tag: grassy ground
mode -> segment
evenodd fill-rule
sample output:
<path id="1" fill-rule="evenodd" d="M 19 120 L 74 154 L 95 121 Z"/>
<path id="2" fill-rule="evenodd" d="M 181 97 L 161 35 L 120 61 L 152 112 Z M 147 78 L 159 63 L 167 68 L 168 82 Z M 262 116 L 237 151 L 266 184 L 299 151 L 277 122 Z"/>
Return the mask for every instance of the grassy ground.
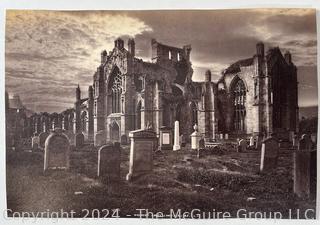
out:
<path id="1" fill-rule="evenodd" d="M 105 183 L 96 178 L 97 164 L 97 150 L 72 152 L 71 159 L 71 167 L 69 171 L 56 171 L 48 175 L 43 175 L 43 152 L 12 152 L 7 155 L 7 200 L 8 208 L 15 212 L 42 212 L 46 211 L 55 212 L 69 212 L 74 211 L 73 217 L 98 217 L 111 216 L 132 217 L 139 212 L 135 209 L 147 209 L 151 212 L 162 212 L 166 215 L 179 209 L 183 212 L 190 212 L 194 209 L 198 209 L 204 212 L 228 212 L 235 218 L 239 209 L 246 209 L 241 213 L 241 217 L 248 216 L 247 212 L 281 212 L 283 218 L 289 217 L 289 209 L 296 210 L 315 209 L 315 200 L 299 199 L 293 195 L 292 164 L 292 153 L 288 151 L 282 151 L 279 158 L 278 167 L 274 172 L 267 174 L 259 174 L 260 151 L 248 151 L 240 153 L 228 150 L 208 155 L 198 159 L 194 153 L 187 149 L 175 152 L 169 150 L 154 155 L 154 171 L 129 183 L 125 181 L 125 177 L 128 172 L 129 147 L 123 147 L 122 151 L 121 174 L 121 181 L 117 183 Z M 120 210 L 108 211 L 116 208 Z M 296 217 L 295 210 L 292 217 Z"/>

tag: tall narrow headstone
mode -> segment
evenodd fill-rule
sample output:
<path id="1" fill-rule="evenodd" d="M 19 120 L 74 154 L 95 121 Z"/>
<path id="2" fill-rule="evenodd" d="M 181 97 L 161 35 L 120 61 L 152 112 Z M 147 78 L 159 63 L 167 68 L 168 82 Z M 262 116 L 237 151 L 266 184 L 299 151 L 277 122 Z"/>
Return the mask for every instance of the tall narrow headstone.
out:
<path id="1" fill-rule="evenodd" d="M 311 144 L 312 146 L 311 140 L 309 135 L 303 135 L 301 139 L 300 138 L 298 148 L 294 153 L 294 186 L 294 192 L 297 196 L 302 197 L 310 197 L 311 185 L 312 178 L 311 173 L 315 174 L 314 171 L 316 170 L 316 166 L 312 165 L 311 154 Z"/>
<path id="2" fill-rule="evenodd" d="M 249 145 L 250 147 L 254 147 L 254 136 L 252 136 L 250 137 L 250 141 Z"/>
<path id="3" fill-rule="evenodd" d="M 99 149 L 98 154 L 98 167 L 97 176 L 107 180 L 105 181 L 116 181 L 120 180 L 120 164 L 121 160 L 120 145 L 117 143 L 113 143 L 115 144 L 109 143 L 111 144 L 104 145 Z"/>
<path id="4" fill-rule="evenodd" d="M 267 172 L 271 171 L 277 167 L 278 156 L 279 152 L 279 145 L 278 141 L 274 138 L 273 137 L 269 137 L 262 142 L 261 152 L 260 171 L 263 172 Z"/>
<path id="5" fill-rule="evenodd" d="M 225 139 L 228 140 L 229 138 L 229 136 L 226 132 L 225 137 Z"/>
<path id="6" fill-rule="evenodd" d="M 46 171 L 49 169 L 69 169 L 70 163 L 69 165 L 70 144 L 67 136 L 60 130 L 53 130 L 48 137 L 45 142 L 45 146 L 44 165 L 44 171 Z"/>
<path id="7" fill-rule="evenodd" d="M 129 172 L 127 175 L 126 180 L 130 181 L 136 177 L 141 175 L 152 171 L 153 167 L 153 153 L 156 146 L 157 140 L 156 133 L 151 130 L 137 130 L 129 132 L 129 136 L 131 140 L 130 153 L 129 168 Z"/>
<path id="8" fill-rule="evenodd" d="M 191 149 L 194 150 L 198 150 L 199 148 L 199 142 L 202 137 L 202 136 L 198 131 L 198 127 L 196 124 L 192 127 L 194 128 L 194 132 L 190 135 L 191 139 Z"/>
<path id="9" fill-rule="evenodd" d="M 175 121 L 174 137 L 174 143 L 173 150 L 175 151 L 180 150 L 181 146 L 180 147 L 180 142 L 179 137 L 180 139 L 179 128 L 179 121 Z"/>

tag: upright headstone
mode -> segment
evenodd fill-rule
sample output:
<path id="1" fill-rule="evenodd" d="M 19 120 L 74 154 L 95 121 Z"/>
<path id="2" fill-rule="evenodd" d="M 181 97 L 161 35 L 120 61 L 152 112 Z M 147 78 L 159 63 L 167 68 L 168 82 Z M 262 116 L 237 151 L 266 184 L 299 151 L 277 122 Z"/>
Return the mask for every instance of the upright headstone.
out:
<path id="1" fill-rule="evenodd" d="M 128 144 L 127 137 L 124 133 L 122 136 L 121 134 L 120 141 L 121 145 L 127 145 Z"/>
<path id="2" fill-rule="evenodd" d="M 43 132 L 39 134 L 39 144 L 42 149 L 44 149 L 45 145 L 45 142 L 47 138 L 49 135 L 49 133 L 47 132 Z"/>
<path id="3" fill-rule="evenodd" d="M 238 144 L 238 152 L 242 152 L 246 151 L 247 147 L 247 141 L 243 139 L 241 139 Z"/>
<path id="4" fill-rule="evenodd" d="M 136 177 L 141 175 L 152 171 L 153 167 L 153 152 L 156 146 L 157 140 L 156 133 L 151 130 L 136 130 L 130 132 L 129 135 L 131 143 L 130 150 L 129 172 L 127 175 L 126 180 L 130 181 Z"/>
<path id="5" fill-rule="evenodd" d="M 199 148 L 199 142 L 202 137 L 202 136 L 198 131 L 198 127 L 196 124 L 192 127 L 194 128 L 194 132 L 190 135 L 191 139 L 191 149 L 194 150 L 198 150 Z"/>
<path id="6" fill-rule="evenodd" d="M 316 166 L 312 166 L 311 159 L 311 140 L 309 135 L 303 135 L 299 142 L 298 148 L 299 149 L 294 152 L 294 187 L 293 189 L 295 194 L 300 197 L 310 197 L 311 183 L 312 178 L 311 177 L 312 171 L 316 170 Z"/>
<path id="7" fill-rule="evenodd" d="M 252 136 L 250 137 L 250 141 L 249 145 L 251 148 L 254 147 L 254 143 L 255 145 L 254 140 L 254 136 Z"/>
<path id="8" fill-rule="evenodd" d="M 120 145 L 115 143 L 115 144 L 110 143 L 112 144 L 104 145 L 99 149 L 98 154 L 98 167 L 97 176 L 107 180 L 108 181 L 119 181 L 120 179 L 120 164 L 121 160 Z"/>
<path id="9" fill-rule="evenodd" d="M 38 150 L 40 141 L 39 136 L 33 136 L 32 139 L 32 150 Z"/>
<path id="10" fill-rule="evenodd" d="M 223 140 L 223 133 L 220 133 L 220 139 Z"/>
<path id="11" fill-rule="evenodd" d="M 173 146 L 172 139 L 172 128 L 164 126 L 160 128 L 160 132 L 159 136 L 160 138 L 160 142 L 159 144 L 160 150 L 171 150 Z"/>
<path id="12" fill-rule="evenodd" d="M 267 172 L 271 171 L 277 167 L 278 156 L 279 152 L 279 145 L 278 141 L 274 138 L 273 137 L 269 137 L 262 142 L 261 152 L 260 171 L 263 172 Z"/>
<path id="13" fill-rule="evenodd" d="M 174 136 L 174 143 L 173 150 L 175 151 L 180 150 L 181 146 L 180 145 L 179 137 L 180 139 L 179 126 L 179 121 L 175 121 L 175 125 Z"/>
<path id="14" fill-rule="evenodd" d="M 49 169 L 69 169 L 69 164 L 70 144 L 68 138 L 65 134 L 60 131 L 62 130 L 53 130 L 55 131 L 51 131 L 50 135 L 48 137 L 45 142 L 45 146 L 44 167 L 44 171 L 46 171 Z"/>
<path id="15" fill-rule="evenodd" d="M 84 137 L 83 133 L 77 133 L 75 137 L 75 146 L 80 148 L 83 147 L 84 143 Z"/>
<path id="16" fill-rule="evenodd" d="M 225 137 L 225 139 L 228 140 L 229 138 L 229 136 L 226 132 Z"/>
<path id="17" fill-rule="evenodd" d="M 101 146 L 105 144 L 106 144 L 106 138 L 105 131 L 103 130 L 101 130 L 97 132 L 94 137 L 94 146 Z"/>

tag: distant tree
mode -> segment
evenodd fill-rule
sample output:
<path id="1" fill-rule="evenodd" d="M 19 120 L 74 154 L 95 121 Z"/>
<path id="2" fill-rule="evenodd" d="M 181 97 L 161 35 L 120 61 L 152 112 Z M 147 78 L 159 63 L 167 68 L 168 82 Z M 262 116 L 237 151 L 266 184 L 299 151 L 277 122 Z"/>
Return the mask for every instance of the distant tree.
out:
<path id="1" fill-rule="evenodd" d="M 302 117 L 300 121 L 299 122 L 299 132 L 302 134 L 306 134 L 317 133 L 318 119 L 318 117 L 314 117 L 308 118 Z"/>

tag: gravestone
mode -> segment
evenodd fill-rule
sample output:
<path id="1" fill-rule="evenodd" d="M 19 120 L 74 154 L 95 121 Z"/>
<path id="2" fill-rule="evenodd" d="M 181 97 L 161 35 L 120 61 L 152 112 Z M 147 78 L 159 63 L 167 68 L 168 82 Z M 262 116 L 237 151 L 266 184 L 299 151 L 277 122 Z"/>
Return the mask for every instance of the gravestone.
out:
<path id="1" fill-rule="evenodd" d="M 261 152 L 260 171 L 263 172 L 267 172 L 271 171 L 277 167 L 278 156 L 279 152 L 279 145 L 278 141 L 274 138 L 273 137 L 269 137 L 262 142 Z"/>
<path id="2" fill-rule="evenodd" d="M 223 140 L 223 134 L 221 132 L 220 137 L 220 139 Z"/>
<path id="3" fill-rule="evenodd" d="M 174 140 L 173 151 L 176 151 L 181 149 L 180 142 L 179 138 L 180 139 L 179 125 L 179 121 L 175 121 L 174 132 Z"/>
<path id="4" fill-rule="evenodd" d="M 199 148 L 199 142 L 202 137 L 201 133 L 199 132 L 198 131 L 198 127 L 199 126 L 195 125 L 192 127 L 194 128 L 194 132 L 190 135 L 191 139 L 191 149 L 194 150 L 198 150 Z"/>
<path id="5" fill-rule="evenodd" d="M 243 139 L 241 139 L 238 144 L 238 152 L 242 152 L 246 151 L 247 147 L 247 141 Z"/>
<path id="6" fill-rule="evenodd" d="M 32 137 L 32 150 L 38 150 L 39 146 L 39 140 L 40 142 L 39 136 L 36 136 Z"/>
<path id="7" fill-rule="evenodd" d="M 136 177 L 141 175 L 152 171 L 153 167 L 153 152 L 156 147 L 157 140 L 156 133 L 149 129 L 150 130 L 138 130 L 132 131 L 128 134 L 131 140 L 130 152 L 129 171 L 127 175 L 126 180 L 130 181 Z"/>
<path id="8" fill-rule="evenodd" d="M 127 145 L 128 144 L 127 137 L 125 134 L 123 135 L 121 135 L 120 140 L 121 145 Z"/>
<path id="9" fill-rule="evenodd" d="M 40 148 L 44 149 L 45 145 L 45 142 L 47 138 L 49 135 L 49 133 L 47 132 L 43 132 L 39 134 L 39 144 Z"/>
<path id="10" fill-rule="evenodd" d="M 293 158 L 294 156 L 294 187 L 293 189 L 295 194 L 299 197 L 305 197 L 309 198 L 311 193 L 311 189 L 315 190 L 313 180 L 316 179 L 316 151 L 312 151 L 311 147 L 312 143 L 309 135 L 303 135 L 299 142 L 298 149 L 294 153 Z"/>
<path id="11" fill-rule="evenodd" d="M 254 136 L 252 136 L 250 137 L 250 141 L 249 145 L 250 147 L 254 147 Z"/>
<path id="12" fill-rule="evenodd" d="M 229 136 L 226 132 L 225 137 L 225 139 L 228 140 L 229 138 Z"/>
<path id="13" fill-rule="evenodd" d="M 101 146 L 105 144 L 106 144 L 106 138 L 105 131 L 103 130 L 101 130 L 97 132 L 94 137 L 94 146 Z"/>
<path id="14" fill-rule="evenodd" d="M 164 126 L 160 128 L 159 141 L 160 142 L 159 144 L 160 150 L 171 150 L 173 148 L 172 137 L 172 129 L 169 127 Z"/>
<path id="15" fill-rule="evenodd" d="M 110 144 L 104 145 L 99 149 L 98 154 L 98 167 L 97 176 L 107 180 L 107 182 L 114 181 L 119 181 L 120 179 L 120 168 L 121 156 L 120 147 L 119 143 L 112 143 Z"/>
<path id="16" fill-rule="evenodd" d="M 69 169 L 69 163 L 70 145 L 68 137 L 63 133 L 59 130 L 53 130 L 55 131 L 51 131 L 50 135 L 48 137 L 45 142 L 45 146 L 44 167 L 44 171 L 46 171 L 49 169 Z"/>
<path id="17" fill-rule="evenodd" d="M 83 147 L 84 143 L 84 137 L 83 133 L 77 133 L 75 137 L 75 146 L 80 148 Z"/>

